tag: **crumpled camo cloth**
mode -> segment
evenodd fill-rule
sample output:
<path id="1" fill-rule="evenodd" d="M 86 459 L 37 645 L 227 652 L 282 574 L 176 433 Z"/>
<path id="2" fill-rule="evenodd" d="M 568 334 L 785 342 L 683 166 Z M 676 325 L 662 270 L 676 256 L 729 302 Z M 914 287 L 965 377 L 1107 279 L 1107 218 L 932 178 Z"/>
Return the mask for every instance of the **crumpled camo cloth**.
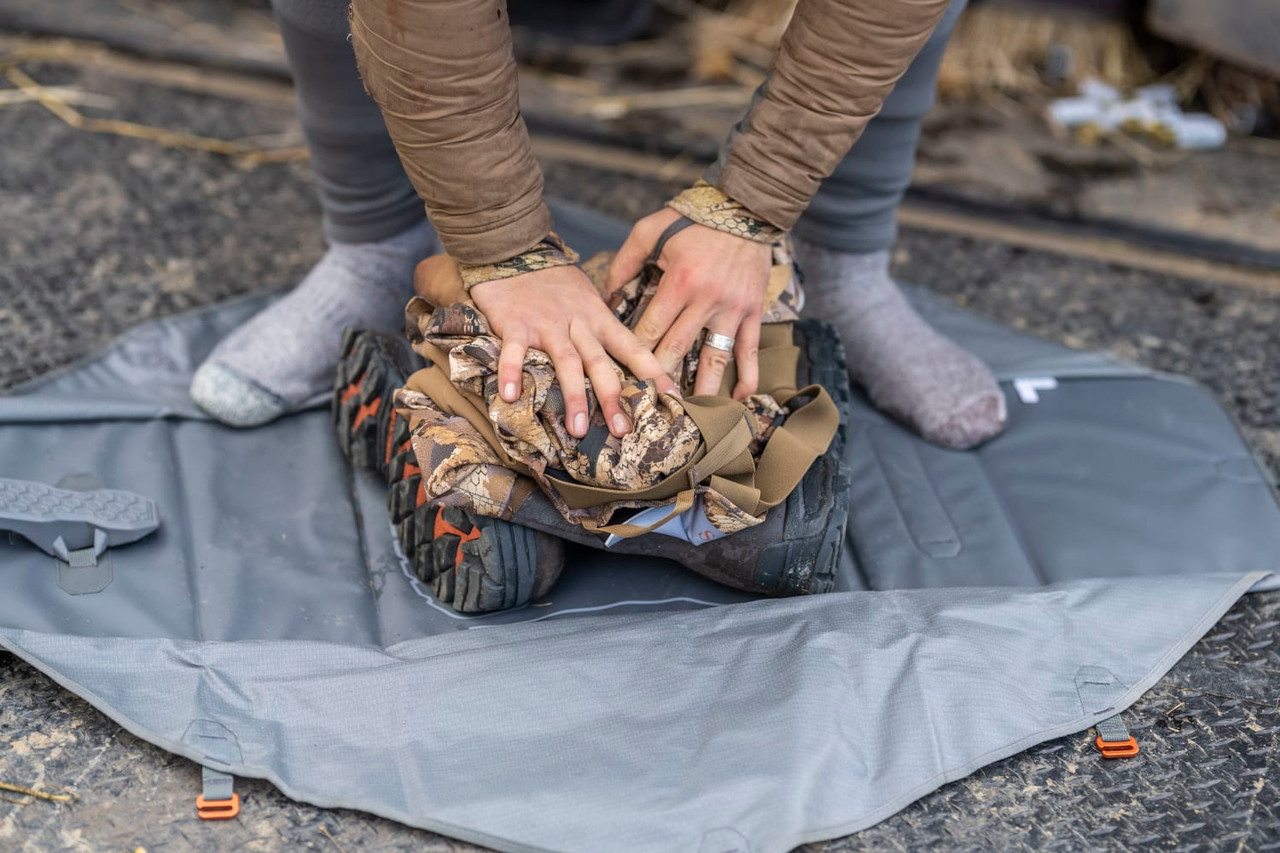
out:
<path id="1" fill-rule="evenodd" d="M 473 302 L 462 301 L 440 308 L 416 296 L 406 309 L 407 331 L 415 351 L 433 363 L 446 354 L 448 378 L 455 387 L 483 398 L 503 453 L 522 465 L 569 523 L 607 525 L 619 510 L 662 505 L 669 502 L 620 499 L 585 508 L 571 508 L 560 498 L 550 480 L 566 480 L 625 492 L 656 484 L 689 462 L 703 438 L 678 398 L 657 393 L 653 383 L 637 380 L 616 367 L 622 387 L 620 405 L 634 426 L 622 439 L 611 435 L 587 380 L 589 431 L 585 438 L 577 439 L 564 429 L 564 404 L 549 355 L 531 348 L 525 357 L 522 393 L 510 404 L 497 393 L 497 372 L 501 343 Z M 489 517 L 511 518 L 523 493 L 519 487 L 521 476 L 465 417 L 450 414 L 427 394 L 407 387 L 396 392 L 396 410 L 409 420 L 425 497 L 434 504 L 461 507 Z M 774 269 L 763 319 L 767 323 L 790 323 L 798 318 L 803 296 L 787 245 L 784 240 L 774 246 Z M 640 275 L 609 298 L 610 307 L 622 322 L 633 329 L 656 292 L 662 270 L 649 264 Z M 773 431 L 790 412 L 769 394 L 757 394 L 744 400 L 755 436 L 749 451 L 757 460 Z M 727 535 L 762 521 L 738 508 L 709 486 L 696 487 L 709 523 Z M 583 268 L 602 293 L 612 253 L 601 253 L 584 262 Z M 701 344 L 687 355 L 677 380 L 683 390 L 693 390 Z"/>

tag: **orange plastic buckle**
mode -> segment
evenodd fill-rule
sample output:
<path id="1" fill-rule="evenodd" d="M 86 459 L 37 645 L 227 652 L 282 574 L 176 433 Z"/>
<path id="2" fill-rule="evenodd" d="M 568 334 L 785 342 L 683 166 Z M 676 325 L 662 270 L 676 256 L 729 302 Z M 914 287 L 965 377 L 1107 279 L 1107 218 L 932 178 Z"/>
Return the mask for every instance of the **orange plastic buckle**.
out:
<path id="1" fill-rule="evenodd" d="M 196 799 L 197 813 L 201 820 L 224 820 L 236 818 L 240 812 L 240 798 L 238 793 L 233 793 L 229 800 L 206 800 L 203 795 L 198 795 Z"/>
<path id="2" fill-rule="evenodd" d="M 1102 737 L 1097 736 L 1095 743 L 1103 758 L 1109 759 L 1133 757 L 1139 754 L 1139 745 L 1132 736 L 1124 741 L 1104 741 Z"/>

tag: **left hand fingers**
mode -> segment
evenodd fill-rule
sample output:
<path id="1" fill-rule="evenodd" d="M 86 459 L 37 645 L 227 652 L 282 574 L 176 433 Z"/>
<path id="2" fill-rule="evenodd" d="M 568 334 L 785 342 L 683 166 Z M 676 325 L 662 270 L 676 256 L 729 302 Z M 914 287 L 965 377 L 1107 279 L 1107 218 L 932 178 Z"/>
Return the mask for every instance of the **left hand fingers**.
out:
<path id="1" fill-rule="evenodd" d="M 703 341 L 695 386 L 695 395 L 714 395 L 719 393 L 727 366 L 733 358 L 736 346 L 736 339 L 741 322 L 739 317 L 735 317 L 726 322 L 717 317 L 707 325 L 708 332 L 724 336 L 735 342 L 726 348 L 712 346 L 710 339 Z"/>

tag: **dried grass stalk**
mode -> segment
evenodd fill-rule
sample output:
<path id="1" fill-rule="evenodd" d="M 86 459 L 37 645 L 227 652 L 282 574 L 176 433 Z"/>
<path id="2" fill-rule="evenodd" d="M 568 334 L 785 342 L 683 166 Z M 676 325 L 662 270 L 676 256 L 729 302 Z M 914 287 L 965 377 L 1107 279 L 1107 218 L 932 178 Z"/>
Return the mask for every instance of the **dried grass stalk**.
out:
<path id="1" fill-rule="evenodd" d="M 945 98 L 968 99 L 990 89 L 1013 94 L 1050 94 L 1040 74 L 1053 45 L 1071 57 L 1064 82 L 1070 90 L 1081 80 L 1090 76 L 1125 90 L 1152 82 L 1157 77 L 1137 44 L 1128 23 L 1072 14 L 1047 14 L 1043 11 L 987 4 L 968 9 L 958 23 L 939 72 L 939 95 Z"/>
<path id="2" fill-rule="evenodd" d="M 253 168 L 261 164 L 305 160 L 308 155 L 307 149 L 301 146 L 281 149 L 265 149 L 236 141 L 208 137 L 126 121 L 85 116 L 58 96 L 55 91 L 41 85 L 15 65 L 0 61 L 0 67 L 9 65 L 4 73 L 11 83 L 71 127 L 84 131 L 152 141 L 168 147 L 203 151 L 233 158 L 237 165 L 244 168 Z"/>

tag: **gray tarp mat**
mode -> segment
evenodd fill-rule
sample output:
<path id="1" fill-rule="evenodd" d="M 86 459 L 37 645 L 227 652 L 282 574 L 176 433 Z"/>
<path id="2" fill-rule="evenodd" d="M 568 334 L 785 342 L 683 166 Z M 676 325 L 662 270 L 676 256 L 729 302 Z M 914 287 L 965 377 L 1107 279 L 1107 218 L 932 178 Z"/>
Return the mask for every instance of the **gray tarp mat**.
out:
<path id="1" fill-rule="evenodd" d="M 247 433 L 223 428 L 190 407 L 188 377 L 215 340 L 262 304 L 249 299 L 139 327 L 99 357 L 0 398 L 0 476 L 67 484 L 70 477 L 137 492 L 158 501 L 162 528 L 147 540 L 106 552 L 107 586 L 94 594 L 69 595 L 56 560 L 22 541 L 0 541 L 0 645 L 23 657 L 145 739 L 207 764 L 270 780 L 300 801 L 361 809 L 507 850 L 773 851 L 866 827 L 948 780 L 1052 737 L 1077 731 L 1127 705 L 1164 673 L 1243 591 L 1280 566 L 1280 508 L 1229 418 L 1202 389 L 1110 359 L 1037 341 L 921 297 L 922 310 L 1009 380 L 1010 429 L 974 454 L 925 445 L 856 399 L 850 422 L 851 512 L 841 592 L 809 599 L 755 602 L 662 562 L 572 549 L 571 566 L 547 603 L 488 618 L 464 618 L 434 604 L 410 577 L 394 549 L 379 482 L 344 465 L 320 409 Z M 616 224 L 561 207 L 561 231 L 584 250 L 619 239 Z M 1058 385 L 1023 403 L 1012 380 L 1048 377 Z M 237 747 L 231 757 L 206 751 L 211 728 Z M 1075 686 L 1090 680 L 1086 704 Z"/>

